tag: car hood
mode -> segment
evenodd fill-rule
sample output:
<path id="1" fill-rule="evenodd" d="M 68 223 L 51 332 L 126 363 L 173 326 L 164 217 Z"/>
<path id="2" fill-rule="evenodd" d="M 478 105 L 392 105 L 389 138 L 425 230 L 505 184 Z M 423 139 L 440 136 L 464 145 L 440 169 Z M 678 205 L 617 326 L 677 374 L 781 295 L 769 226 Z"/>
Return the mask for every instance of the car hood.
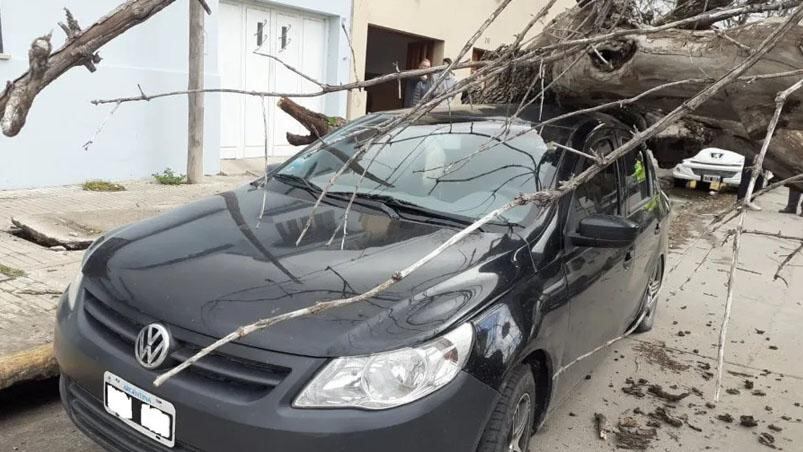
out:
<path id="1" fill-rule="evenodd" d="M 402 219 L 393 219 L 379 209 L 357 206 L 348 216 L 348 233 L 342 251 L 339 236 L 330 247 L 327 243 L 343 217 L 346 203 L 322 204 L 315 213 L 313 225 L 299 245 L 295 243 L 312 210 L 314 195 L 271 181 L 268 192 L 248 186 L 205 199 L 148 220 L 120 229 L 100 240 L 88 253 L 83 268 L 86 290 L 112 307 L 122 303 L 121 310 L 135 309 L 150 319 L 217 338 L 253 321 L 308 307 L 318 302 L 353 296 L 371 289 L 442 244 L 456 232 L 456 228 Z M 320 357 L 366 354 L 414 344 L 435 336 L 506 290 L 516 275 L 516 266 L 511 265 L 511 252 L 524 244 L 517 235 L 501 232 L 476 232 L 452 247 L 385 292 L 368 300 L 278 324 L 241 339 L 240 343 L 280 352 Z M 258 218 L 265 192 L 265 217 Z"/>

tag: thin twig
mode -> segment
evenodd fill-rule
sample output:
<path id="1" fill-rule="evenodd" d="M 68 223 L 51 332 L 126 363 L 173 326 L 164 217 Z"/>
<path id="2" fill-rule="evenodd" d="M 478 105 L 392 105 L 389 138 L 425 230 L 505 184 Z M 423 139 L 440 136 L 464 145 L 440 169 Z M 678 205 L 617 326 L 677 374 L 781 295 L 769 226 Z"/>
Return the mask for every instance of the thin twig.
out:
<path id="1" fill-rule="evenodd" d="M 353 72 L 355 82 L 361 81 L 358 75 L 356 65 L 357 63 L 356 58 L 356 54 L 353 45 L 351 37 L 346 27 L 344 22 L 341 22 L 341 28 L 346 38 L 351 54 L 352 58 L 351 65 Z"/>
<path id="2" fill-rule="evenodd" d="M 97 138 L 102 132 L 111 118 L 115 113 L 119 107 L 121 103 L 117 103 L 113 107 L 92 136 L 82 147 L 86 151 L 92 146 Z"/>
<path id="3" fill-rule="evenodd" d="M 605 158 L 602 164 L 594 164 L 558 188 L 520 195 L 510 202 L 486 215 L 455 234 L 436 249 L 404 269 L 394 274 L 387 280 L 362 294 L 352 297 L 330 301 L 322 301 L 308 307 L 257 321 L 249 325 L 241 327 L 206 347 L 174 368 L 159 376 L 154 382 L 154 386 L 159 386 L 172 377 L 222 346 L 252 333 L 280 322 L 367 300 L 383 292 L 432 260 L 448 248 L 512 208 L 530 204 L 545 206 L 570 193 L 578 186 L 598 174 L 622 156 L 635 149 L 676 121 L 706 102 L 726 86 L 740 76 L 773 47 L 787 30 L 803 18 L 803 7 L 798 7 L 786 20 L 768 35 L 755 52 L 734 68 L 718 81 L 688 100 L 651 126 L 633 136 L 630 140 L 613 151 Z"/>
<path id="4" fill-rule="evenodd" d="M 803 250 L 803 239 L 798 247 L 788 255 L 786 257 L 779 265 L 773 277 L 773 281 L 780 279 L 782 279 L 788 287 L 788 283 L 785 279 L 780 276 L 781 272 L 786 265 L 798 254 Z"/>

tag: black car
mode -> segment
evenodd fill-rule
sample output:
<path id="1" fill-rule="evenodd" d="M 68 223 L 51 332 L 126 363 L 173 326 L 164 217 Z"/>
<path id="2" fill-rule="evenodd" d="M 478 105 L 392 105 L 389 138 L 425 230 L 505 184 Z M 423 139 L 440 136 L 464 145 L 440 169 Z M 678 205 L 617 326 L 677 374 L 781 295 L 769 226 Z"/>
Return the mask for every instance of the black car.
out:
<path id="1" fill-rule="evenodd" d="M 512 106 L 474 107 L 432 112 L 406 129 L 376 137 L 378 128 L 400 113 L 372 114 L 339 130 L 269 172 L 271 177 L 106 234 L 88 249 L 80 273 L 61 300 L 55 336 L 63 402 L 74 424 L 105 448 L 120 451 L 435 451 L 523 451 L 548 411 L 603 354 L 576 360 L 629 330 L 648 331 L 654 321 L 666 257 L 669 204 L 657 181 L 649 152 L 636 150 L 551 204 L 519 206 L 500 215 L 386 291 L 369 300 L 280 323 L 228 344 L 157 388 L 152 383 L 157 376 L 219 338 L 254 320 L 365 292 L 445 242 L 459 230 L 520 194 L 555 188 L 593 163 L 575 151 L 605 154 L 631 138 L 630 127 L 604 114 L 578 115 L 540 127 L 532 125 L 563 113 L 557 109 L 530 109 L 511 119 Z M 345 163 L 348 167 L 314 209 L 322 189 Z M 311 227 L 296 244 L 311 215 Z"/>

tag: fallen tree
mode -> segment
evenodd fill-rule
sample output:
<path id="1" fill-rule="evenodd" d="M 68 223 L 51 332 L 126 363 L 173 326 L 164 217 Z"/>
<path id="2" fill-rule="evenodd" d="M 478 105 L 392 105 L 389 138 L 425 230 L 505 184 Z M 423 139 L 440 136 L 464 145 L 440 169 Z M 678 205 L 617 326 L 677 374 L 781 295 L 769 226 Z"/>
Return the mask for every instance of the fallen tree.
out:
<path id="1" fill-rule="evenodd" d="M 544 70 L 553 100 L 580 109 L 641 95 L 638 101 L 623 108 L 611 108 L 607 111 L 644 127 L 680 104 L 750 55 L 761 41 L 778 26 L 782 18 L 767 18 L 727 28 L 722 27 L 722 20 L 770 12 L 782 13 L 799 2 L 789 2 L 731 7 L 735 1 L 701 2 L 678 2 L 677 8 L 651 24 L 628 1 L 593 2 L 594 7 L 582 3 L 555 18 L 527 48 L 515 49 L 522 55 L 532 54 L 550 60 L 543 69 L 534 64 L 518 66 L 470 93 L 468 97 L 475 103 L 519 102 L 527 97 L 529 82 Z M 659 159 L 669 164 L 688 156 L 683 150 L 698 150 L 703 146 L 718 146 L 751 156 L 759 150 L 775 106 L 775 95 L 797 81 L 803 73 L 803 26 L 795 24 L 779 41 L 771 51 L 740 78 L 685 119 L 649 142 Z M 803 172 L 803 94 L 795 93 L 788 100 L 765 164 L 776 175 L 786 178 Z M 705 11 L 716 6 L 725 8 Z M 558 53 L 574 49 L 562 56 Z"/>
<path id="2" fill-rule="evenodd" d="M 803 52 L 801 48 L 803 8 L 798 0 L 732 6 L 732 1 L 687 0 L 656 20 L 628 0 L 583 1 L 548 24 L 535 38 L 527 38 L 528 32 L 550 10 L 552 0 L 525 25 L 513 43 L 492 53 L 484 62 L 463 61 L 475 42 L 511 0 L 503 0 L 449 65 L 400 73 L 334 86 L 305 76 L 275 56 L 269 56 L 316 84 L 320 90 L 308 93 L 259 92 L 219 88 L 145 95 L 94 101 L 98 104 L 145 101 L 200 92 L 222 92 L 261 97 L 312 97 L 425 75 L 436 78 L 432 86 L 415 108 L 371 127 L 373 134 L 346 162 L 322 191 L 297 242 L 308 230 L 320 202 L 334 182 L 348 168 L 361 168 L 366 179 L 371 162 L 360 162 L 368 149 L 378 145 L 380 153 L 392 137 L 445 101 L 463 92 L 470 102 L 519 104 L 514 117 L 530 104 L 548 99 L 579 111 L 604 110 L 634 125 L 634 137 L 605 156 L 590 156 L 596 164 L 554 189 L 517 195 L 511 202 L 477 220 L 411 265 L 388 276 L 387 280 L 366 292 L 342 299 L 323 299 L 311 307 L 286 312 L 242 326 L 155 380 L 157 386 L 224 344 L 277 323 L 370 299 L 385 291 L 488 222 L 512 208 L 529 203 L 547 205 L 566 195 L 627 153 L 649 142 L 654 148 L 674 154 L 688 143 L 720 145 L 752 156 L 760 150 L 758 169 L 764 164 L 783 179 L 803 172 L 803 116 L 798 82 L 803 75 Z M 75 48 L 81 37 L 101 32 L 104 20 L 70 38 L 63 49 L 72 47 L 72 58 L 50 56 L 49 39 L 36 40 L 31 52 L 31 70 L 11 84 L 0 97 L 4 134 L 17 133 L 38 91 L 70 67 L 96 63 L 94 49 L 114 36 L 99 39 L 86 49 Z M 287 99 L 282 106 L 310 130 L 308 137 L 288 136 L 298 143 L 321 143 L 321 137 L 342 121 L 302 109 Z M 132 19 L 131 11 L 119 12 L 135 3 L 152 5 L 151 15 L 170 0 L 130 0 L 112 15 Z M 447 88 L 442 84 L 451 69 L 474 67 L 474 73 Z M 784 93 L 782 103 L 775 104 L 776 93 Z M 342 223 L 345 241 L 348 207 Z M 727 312 L 722 329 L 723 343 L 727 324 Z M 720 348 L 720 373 L 725 352 Z M 728 306 L 734 292 L 729 286 Z M 770 15 L 782 16 L 778 23 Z M 130 27 L 139 21 L 124 22 Z"/>

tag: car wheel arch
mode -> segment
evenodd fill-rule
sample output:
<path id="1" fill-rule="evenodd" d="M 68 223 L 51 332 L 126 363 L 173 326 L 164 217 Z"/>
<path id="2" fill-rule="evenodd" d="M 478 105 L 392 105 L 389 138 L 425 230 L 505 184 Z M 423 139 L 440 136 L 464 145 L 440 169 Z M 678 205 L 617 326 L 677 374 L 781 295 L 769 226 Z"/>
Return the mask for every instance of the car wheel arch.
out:
<path id="1" fill-rule="evenodd" d="M 552 361 L 547 351 L 540 349 L 536 349 L 525 356 L 518 362 L 528 366 L 531 370 L 535 379 L 536 391 L 536 400 L 534 424 L 534 432 L 542 424 L 546 416 L 548 409 L 553 387 L 552 370 Z M 512 369 L 517 366 L 511 366 Z"/>

